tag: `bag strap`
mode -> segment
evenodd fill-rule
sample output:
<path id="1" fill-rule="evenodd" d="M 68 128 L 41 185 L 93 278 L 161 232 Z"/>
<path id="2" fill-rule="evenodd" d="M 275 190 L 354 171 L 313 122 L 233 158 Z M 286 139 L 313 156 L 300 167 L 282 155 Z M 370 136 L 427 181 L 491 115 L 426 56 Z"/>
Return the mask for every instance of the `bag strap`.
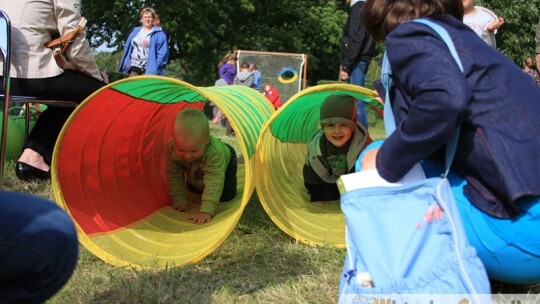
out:
<path id="1" fill-rule="evenodd" d="M 396 128 L 395 121 L 391 107 L 389 89 L 393 84 L 391 67 L 387 55 L 386 50 L 383 56 L 383 60 L 381 70 L 381 81 L 386 92 L 385 96 L 384 113 L 384 123 L 387 136 L 394 132 Z M 425 18 L 410 20 L 409 22 L 414 22 L 421 23 L 430 27 L 435 31 L 447 46 L 452 56 L 462 72 L 463 72 L 463 66 L 455 48 L 454 44 L 447 31 L 441 26 Z M 451 139 L 446 145 L 445 170 L 444 177 L 448 175 L 456 150 L 460 131 L 460 126 L 455 131 Z"/>
<path id="2" fill-rule="evenodd" d="M 87 22 L 87 21 L 83 16 L 75 29 L 69 32 L 64 35 L 49 42 L 44 45 L 45 47 L 53 49 L 59 49 L 61 54 L 64 54 L 67 50 L 67 49 L 77 36 L 84 31 L 84 28 Z"/>

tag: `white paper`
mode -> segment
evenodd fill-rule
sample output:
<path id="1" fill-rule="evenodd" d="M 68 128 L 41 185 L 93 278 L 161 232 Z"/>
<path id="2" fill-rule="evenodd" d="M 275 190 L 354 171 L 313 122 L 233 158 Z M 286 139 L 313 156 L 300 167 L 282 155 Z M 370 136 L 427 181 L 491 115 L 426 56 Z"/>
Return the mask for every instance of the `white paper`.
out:
<path id="1" fill-rule="evenodd" d="M 388 182 L 380 176 L 375 168 L 344 175 L 338 178 L 337 182 L 338 188 L 341 194 L 352 190 L 373 187 L 392 187 L 423 180 L 426 178 L 423 170 L 420 164 L 416 164 L 402 179 L 395 183 Z"/>

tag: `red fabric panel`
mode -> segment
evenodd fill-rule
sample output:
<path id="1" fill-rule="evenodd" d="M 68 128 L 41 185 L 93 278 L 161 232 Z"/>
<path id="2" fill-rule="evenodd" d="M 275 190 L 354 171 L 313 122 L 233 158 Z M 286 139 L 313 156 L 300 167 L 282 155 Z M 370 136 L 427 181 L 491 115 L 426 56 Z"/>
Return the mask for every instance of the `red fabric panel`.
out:
<path id="1" fill-rule="evenodd" d="M 166 140 L 170 137 L 173 119 L 181 109 L 190 108 L 203 109 L 205 102 L 164 104 L 140 100 L 109 88 L 104 90 L 82 105 L 73 117 L 69 126 L 65 128 L 57 146 L 57 172 L 62 196 L 72 217 L 87 235 L 108 232 L 132 224 L 145 218 L 170 203 L 166 182 L 165 167 L 166 162 L 164 149 Z"/>

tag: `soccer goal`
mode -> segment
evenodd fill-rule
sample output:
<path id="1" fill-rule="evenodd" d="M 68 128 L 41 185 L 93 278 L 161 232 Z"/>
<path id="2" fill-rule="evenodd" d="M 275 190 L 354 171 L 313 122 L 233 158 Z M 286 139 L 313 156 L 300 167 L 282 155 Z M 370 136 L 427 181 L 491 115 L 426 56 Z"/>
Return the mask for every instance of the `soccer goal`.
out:
<path id="1" fill-rule="evenodd" d="M 262 84 L 268 83 L 275 87 L 278 91 L 282 102 L 284 103 L 294 95 L 306 87 L 307 63 L 307 55 L 303 54 L 290 53 L 270 52 L 242 50 L 237 50 L 237 69 L 239 69 L 239 65 L 244 62 L 257 64 L 262 77 Z"/>

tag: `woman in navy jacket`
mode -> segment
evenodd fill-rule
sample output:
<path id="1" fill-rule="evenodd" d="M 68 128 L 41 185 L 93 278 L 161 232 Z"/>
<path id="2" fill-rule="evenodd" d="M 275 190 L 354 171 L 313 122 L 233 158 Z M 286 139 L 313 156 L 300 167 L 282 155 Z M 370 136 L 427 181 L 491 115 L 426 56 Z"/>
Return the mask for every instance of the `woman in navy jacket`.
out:
<path id="1" fill-rule="evenodd" d="M 418 162 L 428 160 L 440 161 L 444 147 L 458 127 L 462 127 L 452 169 L 458 175 L 452 180 L 455 194 L 471 244 L 475 246 L 491 277 L 505 281 L 520 283 L 533 283 L 540 280 L 540 184 L 540 92 L 529 77 L 502 54 L 487 45 L 467 26 L 461 22 L 463 11 L 461 0 L 407 1 L 403 0 L 389 1 L 368 0 L 364 9 L 364 22 L 367 30 L 379 41 L 385 40 L 388 59 L 392 69 L 394 85 L 389 92 L 397 130 L 390 135 L 379 149 L 373 149 L 362 161 L 362 168 L 376 167 L 380 175 L 389 182 L 396 182 Z M 426 25 L 406 21 L 420 17 L 430 17 L 449 32 L 465 71 L 460 70 L 441 38 Z"/>

